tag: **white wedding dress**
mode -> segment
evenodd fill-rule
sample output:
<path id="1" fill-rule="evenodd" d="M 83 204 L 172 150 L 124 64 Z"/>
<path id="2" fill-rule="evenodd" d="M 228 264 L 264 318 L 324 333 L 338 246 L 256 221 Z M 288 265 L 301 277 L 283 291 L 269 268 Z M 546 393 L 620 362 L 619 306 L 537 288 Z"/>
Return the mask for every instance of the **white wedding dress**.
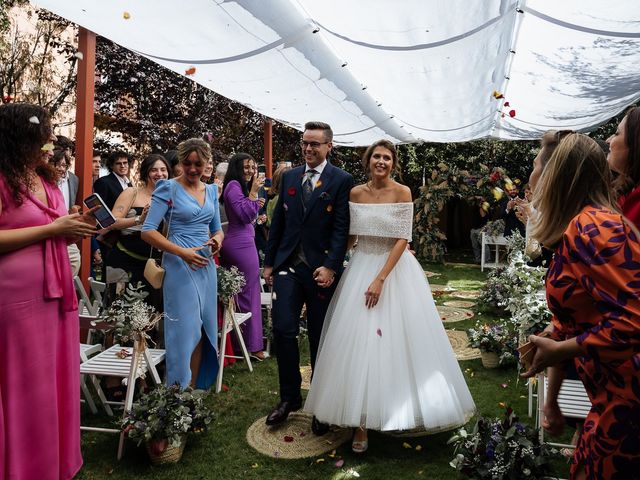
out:
<path id="1" fill-rule="evenodd" d="M 466 423 L 475 412 L 475 406 L 439 316 L 427 281 L 420 265 L 409 251 L 405 251 L 385 281 L 378 304 L 370 310 L 365 306 L 365 292 L 383 267 L 397 238 L 411 239 L 413 212 L 413 203 L 379 204 L 350 203 L 350 234 L 358 236 L 357 247 L 340 281 L 327 312 L 311 386 L 304 410 L 313 413 L 320 421 L 341 426 L 360 426 L 381 431 L 418 429 L 434 432 L 452 429 Z"/>

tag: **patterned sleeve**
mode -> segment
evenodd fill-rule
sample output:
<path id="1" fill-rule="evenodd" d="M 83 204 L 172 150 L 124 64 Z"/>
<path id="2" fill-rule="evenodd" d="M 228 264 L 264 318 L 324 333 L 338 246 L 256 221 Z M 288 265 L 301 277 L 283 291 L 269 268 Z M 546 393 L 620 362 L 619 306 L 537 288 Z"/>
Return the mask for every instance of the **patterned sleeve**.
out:
<path id="1" fill-rule="evenodd" d="M 635 234 L 618 214 L 595 208 L 591 210 L 586 210 L 574 220 L 565 234 L 564 240 L 567 251 L 568 265 L 573 277 L 592 299 L 597 321 L 580 324 L 581 311 L 572 312 L 577 324 L 577 342 L 588 355 L 605 362 L 624 361 L 640 352 L 640 244 Z M 571 295 L 571 282 L 567 281 L 567 289 L 563 296 Z"/>

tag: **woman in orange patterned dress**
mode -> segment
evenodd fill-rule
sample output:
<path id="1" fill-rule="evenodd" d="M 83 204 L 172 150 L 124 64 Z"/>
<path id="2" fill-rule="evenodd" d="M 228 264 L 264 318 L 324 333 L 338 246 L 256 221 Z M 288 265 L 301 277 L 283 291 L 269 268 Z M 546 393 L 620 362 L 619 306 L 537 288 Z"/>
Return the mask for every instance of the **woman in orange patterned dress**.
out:
<path id="1" fill-rule="evenodd" d="M 571 134 L 562 140 L 545 169 L 534 199 L 539 216 L 532 234 L 543 244 L 556 250 L 547 275 L 546 284 L 548 305 L 553 314 L 554 338 L 529 337 L 537 348 L 531 369 L 522 375 L 529 377 L 545 368 L 572 359 L 590 397 L 592 408 L 585 421 L 584 428 L 576 449 L 571 470 L 571 479 L 640 479 L 640 247 L 638 231 L 619 212 L 611 186 L 611 176 L 604 154 L 595 141 L 582 134 Z"/>

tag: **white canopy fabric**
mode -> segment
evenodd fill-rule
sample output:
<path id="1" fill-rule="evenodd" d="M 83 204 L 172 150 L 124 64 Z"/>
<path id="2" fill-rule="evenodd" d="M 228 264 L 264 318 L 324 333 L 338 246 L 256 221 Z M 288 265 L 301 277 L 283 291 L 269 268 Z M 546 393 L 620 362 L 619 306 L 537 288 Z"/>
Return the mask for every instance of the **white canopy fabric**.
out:
<path id="1" fill-rule="evenodd" d="M 366 0 L 146 0 L 36 0 L 39 5 L 181 74 L 195 66 L 191 80 L 298 130 L 309 120 L 325 121 L 333 126 L 336 144 L 366 145 L 383 137 L 397 143 L 425 141 L 448 142 L 491 137 L 507 139 L 533 139 L 549 128 L 588 129 L 603 123 L 640 98 L 640 1 L 632 0 Z"/>

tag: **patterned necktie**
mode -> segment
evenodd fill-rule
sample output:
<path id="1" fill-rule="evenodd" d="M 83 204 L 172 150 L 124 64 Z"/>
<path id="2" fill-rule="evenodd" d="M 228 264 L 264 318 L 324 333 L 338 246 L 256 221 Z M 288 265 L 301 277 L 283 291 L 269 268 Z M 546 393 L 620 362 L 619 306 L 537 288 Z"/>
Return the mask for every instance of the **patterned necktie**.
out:
<path id="1" fill-rule="evenodd" d="M 310 199 L 313 191 L 312 177 L 318 172 L 313 169 L 308 170 L 304 173 L 306 177 L 302 185 L 303 203 L 306 206 Z"/>

